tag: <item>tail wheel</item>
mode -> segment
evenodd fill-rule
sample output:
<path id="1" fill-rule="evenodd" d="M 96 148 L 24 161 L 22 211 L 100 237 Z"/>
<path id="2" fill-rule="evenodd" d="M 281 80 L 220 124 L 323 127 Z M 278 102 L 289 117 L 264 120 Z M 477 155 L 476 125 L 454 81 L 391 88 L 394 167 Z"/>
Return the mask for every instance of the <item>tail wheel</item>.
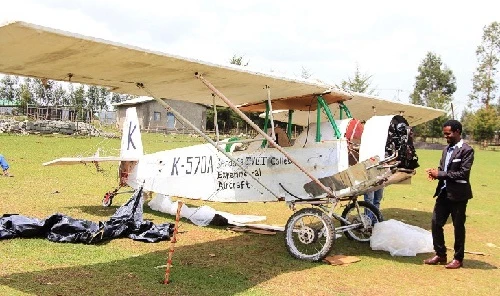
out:
<path id="1" fill-rule="evenodd" d="M 310 261 L 319 261 L 326 257 L 333 247 L 335 236 L 335 231 L 332 219 L 325 213 L 319 209 L 311 208 L 306 208 L 298 211 L 289 218 L 285 228 L 285 242 L 288 250 L 291 255 L 298 259 Z"/>
<path id="2" fill-rule="evenodd" d="M 341 216 L 348 221 L 350 224 L 341 221 L 341 225 L 344 226 L 352 224 L 358 224 L 357 228 L 353 228 L 345 231 L 345 234 L 347 238 L 362 242 L 369 242 L 372 234 L 373 226 L 375 223 L 383 221 L 382 215 L 378 209 L 372 204 L 368 202 L 362 201 L 357 201 L 358 207 L 356 207 L 356 203 L 350 203 L 343 211 Z"/>
<path id="3" fill-rule="evenodd" d="M 102 205 L 105 207 L 110 207 L 112 205 L 112 201 L 115 196 L 116 196 L 116 192 L 112 191 L 110 191 L 105 194 L 102 200 Z"/>

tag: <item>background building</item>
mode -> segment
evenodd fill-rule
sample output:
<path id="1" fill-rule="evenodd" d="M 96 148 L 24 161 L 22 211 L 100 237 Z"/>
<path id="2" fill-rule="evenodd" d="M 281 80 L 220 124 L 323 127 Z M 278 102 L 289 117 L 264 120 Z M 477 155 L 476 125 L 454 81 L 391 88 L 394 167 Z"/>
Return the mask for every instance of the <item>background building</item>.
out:
<path id="1" fill-rule="evenodd" d="M 165 108 L 154 99 L 150 97 L 140 97 L 114 104 L 113 105 L 116 109 L 116 116 L 118 128 L 122 128 L 123 123 L 125 119 L 126 111 L 127 107 L 136 107 L 139 122 L 141 130 L 156 131 L 166 131 L 189 132 L 193 130 L 187 126 L 186 126 L 174 116 L 171 112 L 167 112 Z M 201 130 L 206 130 L 206 107 L 199 104 L 177 100 L 163 99 L 169 105 Z"/>

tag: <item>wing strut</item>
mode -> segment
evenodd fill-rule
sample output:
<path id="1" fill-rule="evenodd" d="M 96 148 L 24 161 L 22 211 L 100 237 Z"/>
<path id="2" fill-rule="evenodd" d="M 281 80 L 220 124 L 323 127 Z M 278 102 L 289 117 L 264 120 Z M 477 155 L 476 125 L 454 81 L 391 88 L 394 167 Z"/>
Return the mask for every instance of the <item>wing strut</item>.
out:
<path id="1" fill-rule="evenodd" d="M 168 112 L 172 112 L 176 118 L 180 120 L 191 128 L 213 146 L 220 152 L 222 153 L 227 157 L 235 164 L 245 172 L 251 177 L 259 184 L 277 198 L 277 200 L 282 200 L 279 196 L 266 186 L 260 182 L 260 180 L 255 176 L 247 171 L 245 167 L 227 152 L 223 149 L 202 131 L 193 124 L 179 113 L 175 110 L 163 100 L 155 96 L 150 90 L 145 87 L 143 83 L 136 83 L 137 87 L 143 90 L 150 96 L 160 103 Z"/>
<path id="2" fill-rule="evenodd" d="M 308 172 L 293 158 L 266 133 L 260 129 L 257 125 L 240 110 L 227 98 L 207 80 L 197 72 L 195 74 L 196 77 L 220 98 L 233 110 L 242 118 L 253 128 L 258 132 L 274 147 L 279 151 L 286 157 L 296 166 L 303 172 L 315 183 L 325 192 L 330 196 L 335 196 L 335 194 L 327 187 L 318 180 L 318 179 Z"/>
<path id="3" fill-rule="evenodd" d="M 289 109 L 291 110 L 288 110 L 288 120 L 287 131 L 287 135 L 289 139 L 292 139 L 292 122 L 293 110 Z"/>
<path id="4" fill-rule="evenodd" d="M 271 125 L 271 134 L 273 139 L 276 139 L 275 131 L 274 127 L 275 128 L 273 116 L 271 100 L 270 88 L 267 84 L 266 86 L 267 94 L 267 103 L 269 107 L 269 113 Z"/>
<path id="5" fill-rule="evenodd" d="M 213 102 L 214 114 L 214 125 L 216 133 L 216 142 L 218 146 L 219 144 L 219 134 L 218 123 L 217 110 L 215 100 L 215 94 L 212 93 Z"/>

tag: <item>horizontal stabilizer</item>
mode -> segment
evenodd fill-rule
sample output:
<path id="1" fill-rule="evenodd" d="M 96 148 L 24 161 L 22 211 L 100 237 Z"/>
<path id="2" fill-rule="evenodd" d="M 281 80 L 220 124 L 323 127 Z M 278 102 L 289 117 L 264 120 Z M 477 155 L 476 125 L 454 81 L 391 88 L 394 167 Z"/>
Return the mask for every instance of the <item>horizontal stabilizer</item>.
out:
<path id="1" fill-rule="evenodd" d="M 100 162 L 119 161 L 138 161 L 138 158 L 124 157 L 117 157 L 113 156 L 109 157 L 100 157 L 95 156 L 91 157 L 69 157 L 61 158 L 47 162 L 43 163 L 44 166 L 57 165 L 64 165 L 92 163 Z"/>

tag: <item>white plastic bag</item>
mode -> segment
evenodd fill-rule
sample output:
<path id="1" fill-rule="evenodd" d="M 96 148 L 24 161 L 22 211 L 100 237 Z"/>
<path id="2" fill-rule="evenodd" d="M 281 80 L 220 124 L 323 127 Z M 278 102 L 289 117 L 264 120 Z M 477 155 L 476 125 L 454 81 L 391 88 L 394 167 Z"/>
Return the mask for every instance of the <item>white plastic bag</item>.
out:
<path id="1" fill-rule="evenodd" d="M 182 218 L 186 218 L 192 221 L 195 225 L 202 226 L 207 226 L 213 220 L 216 211 L 212 208 L 208 206 L 202 206 L 198 208 L 190 208 L 184 204 L 182 204 L 180 215 Z M 173 202 L 169 196 L 161 194 L 157 194 L 148 204 L 151 208 L 151 209 L 169 214 L 175 216 L 177 211 L 178 205 L 178 201 Z"/>
<path id="2" fill-rule="evenodd" d="M 371 250 L 381 250 L 388 251 L 393 256 L 415 256 L 419 253 L 428 253 L 433 252 L 433 247 L 432 234 L 427 230 L 395 220 L 391 219 L 390 220 L 381 222 L 375 224 L 370 241 Z"/>
<path id="3" fill-rule="evenodd" d="M 236 215 L 225 212 L 218 211 L 206 205 L 196 208 L 190 208 L 184 204 L 181 208 L 180 217 L 190 219 L 196 226 L 208 226 L 217 213 L 227 219 L 229 224 L 237 224 L 261 221 L 265 220 L 266 216 L 244 215 Z M 157 194 L 148 204 L 152 210 L 163 212 L 175 216 L 178 208 L 178 201 L 173 202 L 169 196 L 161 194 Z"/>

